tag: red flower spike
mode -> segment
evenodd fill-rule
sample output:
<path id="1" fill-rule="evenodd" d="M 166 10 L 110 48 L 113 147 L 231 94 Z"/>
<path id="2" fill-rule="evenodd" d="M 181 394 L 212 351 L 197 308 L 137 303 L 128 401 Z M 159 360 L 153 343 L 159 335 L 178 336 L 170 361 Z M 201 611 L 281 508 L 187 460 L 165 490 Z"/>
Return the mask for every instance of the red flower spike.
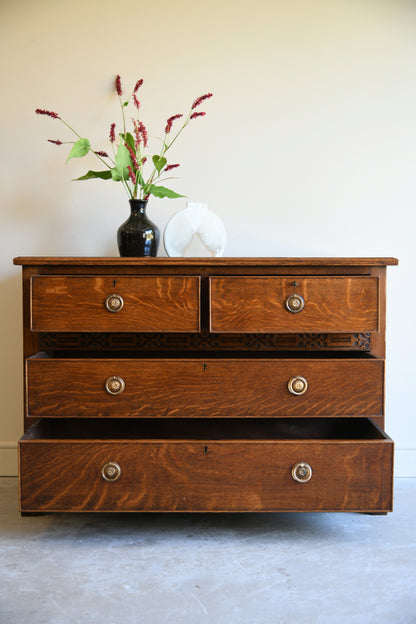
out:
<path id="1" fill-rule="evenodd" d="M 45 115 L 49 116 L 54 119 L 60 119 L 59 115 L 56 113 L 55 112 L 42 109 L 36 109 L 36 114 Z"/>
<path id="2" fill-rule="evenodd" d="M 134 185 L 135 183 L 136 185 L 136 176 L 134 172 L 132 170 L 130 166 L 127 166 L 127 168 L 129 175 L 130 179 Z"/>
<path id="3" fill-rule="evenodd" d="M 139 131 L 142 138 L 144 147 L 147 147 L 148 143 L 148 138 L 147 131 L 143 123 L 141 122 L 139 122 Z"/>
<path id="4" fill-rule="evenodd" d="M 148 142 L 148 138 L 147 131 L 143 123 L 140 121 L 133 119 L 132 120 L 134 126 L 135 142 L 136 149 L 140 144 L 142 142 L 144 147 L 147 147 Z"/>
<path id="5" fill-rule="evenodd" d="M 165 128 L 165 132 L 167 135 L 170 131 L 172 127 L 173 121 L 182 117 L 184 115 L 180 114 L 175 114 L 177 115 L 174 115 L 169 118 L 168 118 L 166 127 Z"/>
<path id="6" fill-rule="evenodd" d="M 166 172 L 175 168 L 176 168 L 180 166 L 180 164 L 170 164 L 165 167 L 164 172 Z"/>
<path id="7" fill-rule="evenodd" d="M 115 86 L 118 96 L 121 96 L 123 92 L 122 89 L 121 84 L 121 80 L 120 75 L 117 75 L 115 81 Z"/>
<path id="8" fill-rule="evenodd" d="M 115 140 L 115 128 L 116 124 L 114 123 L 112 123 L 110 127 L 110 132 L 109 139 L 112 144 Z"/>
<path id="9" fill-rule="evenodd" d="M 136 150 L 140 144 L 141 138 L 141 136 L 139 130 L 138 122 L 134 119 L 132 119 L 133 124 L 134 128 L 135 142 L 135 144 Z"/>
<path id="10" fill-rule="evenodd" d="M 195 119 L 195 118 L 204 116 L 207 114 L 204 112 L 194 112 L 190 117 L 190 119 Z"/>
<path id="11" fill-rule="evenodd" d="M 136 170 L 139 168 L 138 162 L 137 161 L 136 156 L 132 148 L 126 143 L 125 142 L 125 147 L 128 149 L 132 162 L 133 165 Z"/>
<path id="12" fill-rule="evenodd" d="M 107 153 L 104 151 L 95 151 L 94 153 L 99 156 L 102 157 L 107 158 L 109 157 Z"/>
<path id="13" fill-rule="evenodd" d="M 133 91 L 133 93 L 136 93 L 140 87 L 141 87 L 143 83 L 143 79 L 139 79 L 141 80 L 138 80 Z"/>
<path id="14" fill-rule="evenodd" d="M 198 106 L 205 100 L 208 99 L 214 95 L 212 93 L 208 93 L 208 94 L 203 95 L 196 99 L 193 103 L 191 110 L 195 109 Z"/>
<path id="15" fill-rule="evenodd" d="M 136 95 L 134 93 L 133 96 L 133 100 L 134 104 L 137 109 L 138 111 L 140 107 L 140 101 L 138 100 Z"/>
<path id="16" fill-rule="evenodd" d="M 59 140 L 52 140 L 48 139 L 48 142 L 50 142 L 56 145 L 62 145 L 62 142 Z"/>

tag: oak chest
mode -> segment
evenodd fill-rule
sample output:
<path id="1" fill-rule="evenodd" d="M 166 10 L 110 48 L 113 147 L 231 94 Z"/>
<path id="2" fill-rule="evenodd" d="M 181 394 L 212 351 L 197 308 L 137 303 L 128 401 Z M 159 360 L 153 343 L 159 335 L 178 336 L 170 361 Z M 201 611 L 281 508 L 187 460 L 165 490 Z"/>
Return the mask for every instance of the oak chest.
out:
<path id="1" fill-rule="evenodd" d="M 123 258 L 45 258 L 15 258 L 23 268 L 25 433 L 19 443 L 20 511 L 26 513 L 53 511 L 358 511 L 383 514 L 392 508 L 393 444 L 384 431 L 385 301 L 386 266 L 397 264 L 395 258 L 217 258 L 213 259 Z"/>

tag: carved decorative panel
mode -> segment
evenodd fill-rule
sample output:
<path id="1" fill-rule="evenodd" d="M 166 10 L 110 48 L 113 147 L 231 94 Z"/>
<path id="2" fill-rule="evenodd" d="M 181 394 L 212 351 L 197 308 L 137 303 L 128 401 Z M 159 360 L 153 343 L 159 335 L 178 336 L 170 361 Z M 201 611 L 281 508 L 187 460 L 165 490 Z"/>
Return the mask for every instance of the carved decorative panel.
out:
<path id="1" fill-rule="evenodd" d="M 39 335 L 39 345 L 41 350 L 46 351 L 64 350 L 123 351 L 137 350 L 144 351 L 160 351 L 184 349 L 189 350 L 229 350 L 260 351 L 267 350 L 271 351 L 302 350 L 320 351 L 327 350 L 346 350 L 369 351 L 371 335 L 367 333 L 355 334 L 214 334 L 204 331 L 196 334 L 153 333 L 44 333 Z"/>

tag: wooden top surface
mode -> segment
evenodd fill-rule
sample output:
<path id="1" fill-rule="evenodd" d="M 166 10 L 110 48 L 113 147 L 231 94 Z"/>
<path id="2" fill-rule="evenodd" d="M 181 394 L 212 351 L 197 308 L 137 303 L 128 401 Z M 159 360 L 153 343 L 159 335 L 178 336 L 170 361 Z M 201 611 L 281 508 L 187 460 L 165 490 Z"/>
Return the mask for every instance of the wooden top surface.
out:
<path id="1" fill-rule="evenodd" d="M 55 265 L 76 266 L 147 266 L 248 266 L 377 266 L 398 265 L 398 260 L 392 257 L 376 258 L 358 257 L 360 258 L 328 257 L 227 257 L 203 258 L 174 258 L 160 257 L 154 258 L 108 257 L 34 257 L 16 257 L 13 261 L 15 265 L 38 266 L 51 266 Z"/>

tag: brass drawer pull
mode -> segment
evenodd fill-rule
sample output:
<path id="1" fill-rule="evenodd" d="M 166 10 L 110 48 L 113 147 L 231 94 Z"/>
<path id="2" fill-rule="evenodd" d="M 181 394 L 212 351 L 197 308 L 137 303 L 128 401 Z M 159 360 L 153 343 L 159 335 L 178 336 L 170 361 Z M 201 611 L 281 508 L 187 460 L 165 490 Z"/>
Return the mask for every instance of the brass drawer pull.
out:
<path id="1" fill-rule="evenodd" d="M 300 376 L 294 376 L 289 380 L 288 385 L 288 389 L 291 394 L 298 396 L 304 394 L 308 388 L 308 384 L 305 378 Z"/>
<path id="2" fill-rule="evenodd" d="M 293 466 L 291 472 L 292 478 L 296 481 L 300 483 L 306 483 L 311 479 L 312 475 L 312 468 L 308 463 L 304 462 L 299 462 Z"/>
<path id="3" fill-rule="evenodd" d="M 124 301 L 122 297 L 116 294 L 112 294 L 107 297 L 105 301 L 105 305 L 108 311 L 111 312 L 118 312 L 122 309 L 124 305 Z"/>
<path id="4" fill-rule="evenodd" d="M 298 313 L 304 309 L 305 303 L 304 298 L 300 295 L 296 294 L 292 294 L 286 298 L 285 303 L 286 309 L 292 313 Z"/>
<path id="5" fill-rule="evenodd" d="M 114 462 L 115 461 L 111 461 L 104 464 L 101 470 L 101 473 L 104 480 L 112 482 L 118 480 L 121 475 L 121 469 L 118 463 Z"/>
<path id="6" fill-rule="evenodd" d="M 105 384 L 105 388 L 108 393 L 112 395 L 119 395 L 124 391 L 125 387 L 125 382 L 121 377 L 117 376 L 111 376 L 106 380 Z"/>

